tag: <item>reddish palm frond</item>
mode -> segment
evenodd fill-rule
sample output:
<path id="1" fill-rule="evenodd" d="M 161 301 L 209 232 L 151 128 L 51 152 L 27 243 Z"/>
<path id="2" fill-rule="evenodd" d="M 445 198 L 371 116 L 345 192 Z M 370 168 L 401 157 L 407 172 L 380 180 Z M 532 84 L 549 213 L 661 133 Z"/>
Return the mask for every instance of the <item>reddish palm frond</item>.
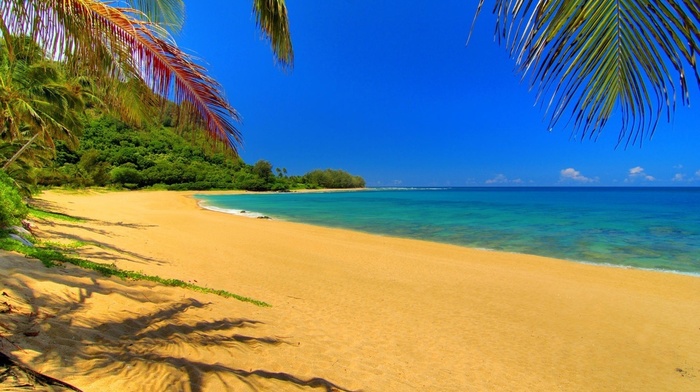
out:
<path id="1" fill-rule="evenodd" d="M 118 53 L 126 52 L 126 56 L 121 60 L 131 61 L 131 67 L 139 73 L 147 84 L 158 94 L 171 97 L 176 103 L 188 102 L 198 113 L 203 124 L 213 137 L 219 140 L 228 141 L 235 150 L 235 144 L 241 141 L 240 135 L 230 120 L 238 120 L 239 116 L 223 97 L 217 82 L 205 74 L 204 68 L 194 63 L 189 56 L 180 50 L 173 44 L 157 34 L 162 31 L 149 22 L 139 20 L 131 16 L 134 10 L 110 7 L 98 2 L 92 1 L 86 2 L 78 1 L 75 3 L 88 3 L 85 11 L 90 13 L 89 23 L 97 28 L 90 30 L 106 31 L 110 39 L 110 48 L 118 47 Z"/>
<path id="2" fill-rule="evenodd" d="M 16 34 L 21 33 L 31 36 L 36 42 L 41 42 L 47 52 L 63 59 L 81 62 L 84 69 L 92 69 L 98 75 L 107 69 L 111 77 L 128 78 L 139 77 L 156 93 L 192 109 L 193 118 L 204 126 L 213 138 L 227 142 L 234 151 L 241 140 L 240 134 L 232 123 L 240 119 L 237 113 L 226 101 L 218 83 L 207 75 L 204 68 L 194 62 L 191 57 L 176 47 L 164 29 L 148 20 L 145 15 L 135 9 L 114 7 L 96 0 L 35 0 L 31 1 L 12 1 L 0 4 L 0 16 L 9 30 Z"/>

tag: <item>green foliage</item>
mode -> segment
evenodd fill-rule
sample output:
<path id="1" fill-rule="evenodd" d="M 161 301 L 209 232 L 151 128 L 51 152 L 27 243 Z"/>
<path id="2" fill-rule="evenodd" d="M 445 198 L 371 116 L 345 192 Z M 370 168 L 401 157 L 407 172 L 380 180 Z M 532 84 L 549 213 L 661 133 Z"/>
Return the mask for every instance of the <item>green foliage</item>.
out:
<path id="1" fill-rule="evenodd" d="M 364 187 L 364 180 L 341 171 L 327 170 L 320 177 L 313 172 L 303 176 L 287 176 L 287 169 L 274 168 L 267 160 L 261 160 L 250 166 L 220 146 L 213 145 L 199 133 L 179 132 L 171 128 L 151 126 L 145 129 L 135 129 L 120 121 L 107 116 L 98 116 L 90 121 L 80 139 L 80 147 L 72 151 L 66 143 L 58 143 L 56 157 L 51 166 L 41 169 L 36 178 L 40 185 L 67 185 L 72 187 L 101 186 L 113 186 L 134 189 L 149 187 L 156 187 L 160 189 L 184 190 L 235 189 L 254 191 L 285 191 L 302 188 L 332 188 Z"/>
<path id="2" fill-rule="evenodd" d="M 76 164 L 80 160 L 80 156 L 70 149 L 64 141 L 58 140 L 55 145 L 55 163 L 60 166 L 67 164 Z"/>
<path id="3" fill-rule="evenodd" d="M 47 58 L 40 46 L 29 37 L 23 36 L 6 36 L 0 39 L 0 125 L 0 140 L 7 142 L 24 141 L 34 142 L 52 147 L 57 140 L 74 141 L 82 126 L 81 115 L 85 106 L 85 97 L 88 93 L 81 83 L 68 77 L 64 68 L 57 62 Z"/>
<path id="4" fill-rule="evenodd" d="M 113 169 L 110 173 L 112 182 L 116 183 L 127 184 L 139 184 L 143 182 L 143 177 L 139 171 L 135 168 L 133 164 L 130 166 L 126 164 L 119 167 Z"/>
<path id="5" fill-rule="evenodd" d="M 273 176 L 272 169 L 272 164 L 265 160 L 259 160 L 253 165 L 252 172 L 259 177 L 265 180 L 269 180 Z"/>
<path id="6" fill-rule="evenodd" d="M 60 213 L 58 213 L 42 210 L 28 205 L 28 211 L 30 215 L 38 218 L 45 219 L 52 219 L 65 221 L 70 222 L 84 222 L 84 219 Z"/>
<path id="7" fill-rule="evenodd" d="M 0 170 L 0 227 L 18 224 L 27 214 L 28 210 L 19 192 L 11 178 L 7 174 Z"/>
<path id="8" fill-rule="evenodd" d="M 76 187 L 107 186 L 132 189 L 151 187 L 179 190 L 237 189 L 256 191 L 287 191 L 291 189 L 325 186 L 319 183 L 305 184 L 305 177 L 288 177 L 286 169 L 274 168 L 270 162 L 262 160 L 248 166 L 231 151 L 230 140 L 214 141 L 188 120 L 187 109 L 172 102 L 165 103 L 162 108 L 157 105 L 152 94 L 147 93 L 145 85 L 134 80 L 102 84 L 89 73 L 90 77 L 80 76 L 81 69 L 68 67 L 45 56 L 42 48 L 27 37 L 9 37 L 0 40 L 0 159 L 6 163 L 6 169 L 27 196 L 39 185 Z M 114 102 L 114 96 L 130 102 Z"/>
<path id="9" fill-rule="evenodd" d="M 50 241 L 41 241 L 41 245 L 47 248 L 65 250 L 73 250 L 81 248 L 90 245 L 101 247 L 99 244 L 93 243 L 89 243 L 82 241 L 76 240 L 69 243 L 61 243 Z"/>
<path id="10" fill-rule="evenodd" d="M 315 187 L 326 188 L 365 188 L 365 183 L 364 179 L 358 176 L 354 176 L 342 170 L 325 169 L 327 170 L 315 170 L 304 175 L 305 183 L 309 184 Z"/>

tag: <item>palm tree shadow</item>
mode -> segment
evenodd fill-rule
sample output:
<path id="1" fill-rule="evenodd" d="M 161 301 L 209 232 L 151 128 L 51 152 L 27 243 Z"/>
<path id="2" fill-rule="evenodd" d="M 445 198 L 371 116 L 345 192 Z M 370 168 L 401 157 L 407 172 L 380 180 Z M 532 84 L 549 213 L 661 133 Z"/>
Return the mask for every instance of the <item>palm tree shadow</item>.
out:
<path id="1" fill-rule="evenodd" d="M 151 354 L 134 358 L 134 360 L 144 360 L 156 362 L 165 362 L 176 368 L 184 369 L 188 375 L 189 379 L 193 381 L 190 385 L 192 392 L 199 392 L 203 391 L 200 386 L 202 381 L 201 372 L 216 374 L 228 374 L 235 375 L 236 378 L 254 389 L 257 389 L 251 379 L 258 377 L 263 379 L 280 381 L 284 383 L 300 387 L 321 388 L 328 392 L 353 392 L 351 390 L 344 388 L 325 379 L 319 377 L 315 377 L 305 380 L 291 374 L 280 372 L 272 372 L 260 369 L 250 371 L 234 368 L 219 364 L 211 364 L 194 362 L 181 358 L 163 357 Z"/>
<path id="2" fill-rule="evenodd" d="M 42 217 L 37 217 L 38 220 L 48 224 L 56 223 L 64 218 L 68 221 L 78 221 L 91 223 L 102 226 L 115 226 L 126 227 L 136 229 L 143 229 L 159 226 L 154 224 L 142 224 L 123 222 L 113 222 L 78 216 L 72 215 L 62 212 L 60 207 L 56 203 L 41 199 L 32 199 L 30 205 L 37 210 L 44 211 L 56 216 L 58 218 Z"/>
<path id="3" fill-rule="evenodd" d="M 84 218 L 69 215 L 61 212 L 57 212 L 61 209 L 60 208 L 57 203 L 42 199 L 32 198 L 30 201 L 29 206 L 42 211 L 46 211 L 55 214 L 70 218 L 82 219 Z"/>
<path id="4" fill-rule="evenodd" d="M 255 388 L 262 381 L 329 391 L 350 391 L 322 377 L 303 378 L 290 373 L 265 369 L 247 370 L 235 366 L 235 353 L 242 350 L 265 351 L 284 345 L 294 346 L 281 337 L 260 335 L 256 329 L 265 323 L 251 318 L 224 318 L 208 320 L 184 314 L 188 312 L 208 311 L 214 305 L 178 295 L 163 294 L 164 290 L 150 290 L 157 285 L 147 282 L 122 282 L 115 279 L 98 278 L 94 273 L 73 268 L 67 273 L 58 273 L 53 269 L 21 269 L 16 263 L 31 262 L 19 259 L 10 269 L 0 258 L 0 276 L 4 277 L 0 289 L 15 299 L 26 304 L 26 310 L 18 305 L 14 314 L 0 314 L 0 326 L 16 326 L 15 330 L 3 332 L 3 337 L 18 346 L 39 352 L 32 363 L 59 363 L 62 369 L 79 369 L 79 364 L 90 363 L 89 371 L 97 376 L 103 375 L 127 377 L 123 369 L 130 365 L 161 372 L 191 391 L 199 392 L 207 388 L 207 383 L 216 380 L 224 385 L 237 381 Z M 86 314 L 92 305 L 91 299 L 117 294 L 129 300 L 130 308 L 95 317 Z M 180 353 L 193 348 L 205 352 L 213 350 L 229 359 L 225 364 L 209 362 L 206 355 L 191 357 Z M 33 289 L 33 282 L 46 282 L 70 288 L 70 295 L 58 295 Z M 51 346 L 43 346 L 26 333 L 30 329 L 51 336 Z M 5 272 L 18 270 L 22 272 L 5 277 Z M 13 324 L 9 321 L 11 317 L 23 319 Z"/>
<path id="5" fill-rule="evenodd" d="M 158 265 L 165 265 L 169 264 L 168 262 L 114 246 L 105 242 L 87 238 L 74 234 L 69 234 L 64 231 L 58 230 L 52 230 L 43 228 L 37 236 L 39 238 L 44 235 L 80 242 L 99 248 L 101 250 L 93 250 L 89 252 L 89 259 L 96 259 L 111 263 L 121 260 L 127 260 L 136 263 L 143 264 L 150 263 Z M 74 226 L 77 228 L 86 229 L 82 226 Z M 65 227 L 70 227 L 70 225 L 61 225 Z M 95 230 L 85 229 L 91 232 Z M 80 254 L 83 252 L 77 252 Z"/>
<path id="6" fill-rule="evenodd" d="M 51 210 L 52 203 L 44 200 L 36 200 L 32 203 L 39 206 L 45 211 L 49 211 L 54 214 L 80 219 L 87 222 L 94 223 L 89 225 L 73 223 L 69 221 L 41 217 L 36 220 L 40 223 L 32 232 L 37 239 L 44 239 L 45 237 L 76 241 L 99 248 L 100 250 L 93 249 L 88 252 L 89 258 L 101 260 L 108 263 L 113 263 L 120 260 L 125 260 L 139 264 L 152 263 L 159 265 L 170 264 L 164 261 L 121 248 L 116 247 L 104 241 L 94 239 L 90 234 L 96 234 L 98 238 L 110 238 L 114 236 L 113 232 L 101 227 L 106 226 L 122 226 L 137 230 L 158 225 L 145 225 L 120 222 L 108 222 L 71 216 Z M 74 249 L 73 252 L 83 256 L 87 251 Z M 70 234 L 66 231 L 71 231 L 77 234 Z"/>

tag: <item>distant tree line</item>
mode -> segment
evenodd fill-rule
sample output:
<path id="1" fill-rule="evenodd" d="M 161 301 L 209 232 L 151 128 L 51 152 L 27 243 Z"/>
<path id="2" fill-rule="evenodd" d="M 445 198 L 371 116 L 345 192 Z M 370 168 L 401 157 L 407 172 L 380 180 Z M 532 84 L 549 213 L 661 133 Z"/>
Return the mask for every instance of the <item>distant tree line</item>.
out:
<path id="1" fill-rule="evenodd" d="M 340 170 L 327 169 L 325 170 L 314 170 L 308 173 L 303 176 L 304 183 L 314 187 L 325 188 L 365 188 L 365 182 L 363 178 L 359 176 L 354 176 L 344 171 Z"/>
<path id="2" fill-rule="evenodd" d="M 79 139 L 78 148 L 72 149 L 66 142 L 56 141 L 56 156 L 49 164 L 37 171 L 36 184 L 43 186 L 67 186 L 71 187 L 112 186 L 134 189 L 150 187 L 174 190 L 194 190 L 231 189 L 255 191 L 286 191 L 296 189 L 335 188 L 359 188 L 365 186 L 365 180 L 341 170 L 315 170 L 300 176 L 288 175 L 286 168 L 274 168 L 270 162 L 261 160 L 252 165 L 247 164 L 224 148 L 210 143 L 201 133 L 184 133 L 174 128 L 162 126 L 154 126 L 138 129 L 107 115 L 101 115 L 90 119 Z M 168 117 L 166 123 L 173 121 Z"/>

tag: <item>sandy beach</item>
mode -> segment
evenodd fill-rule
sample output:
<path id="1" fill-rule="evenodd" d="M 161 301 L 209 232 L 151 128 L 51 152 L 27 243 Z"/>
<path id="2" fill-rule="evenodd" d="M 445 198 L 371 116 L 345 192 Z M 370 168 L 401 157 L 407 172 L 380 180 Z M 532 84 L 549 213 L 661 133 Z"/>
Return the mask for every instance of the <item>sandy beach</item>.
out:
<path id="1" fill-rule="evenodd" d="M 48 269 L 38 261 L 0 252 L 0 276 L 6 296 L 18 310 L 12 315 L 0 314 L 1 324 L 13 330 L 2 343 L 3 350 L 34 369 L 88 391 L 302 391 L 700 391 L 700 277 L 589 265 L 541 257 L 494 252 L 278 221 L 245 218 L 201 209 L 189 193 L 161 192 L 75 193 L 52 191 L 37 197 L 41 208 L 84 218 L 85 222 L 37 220 L 39 239 L 89 244 L 76 250 L 80 257 L 167 278 L 175 278 L 268 302 L 272 307 L 258 307 L 249 303 L 146 282 L 122 281 L 70 266 Z"/>

